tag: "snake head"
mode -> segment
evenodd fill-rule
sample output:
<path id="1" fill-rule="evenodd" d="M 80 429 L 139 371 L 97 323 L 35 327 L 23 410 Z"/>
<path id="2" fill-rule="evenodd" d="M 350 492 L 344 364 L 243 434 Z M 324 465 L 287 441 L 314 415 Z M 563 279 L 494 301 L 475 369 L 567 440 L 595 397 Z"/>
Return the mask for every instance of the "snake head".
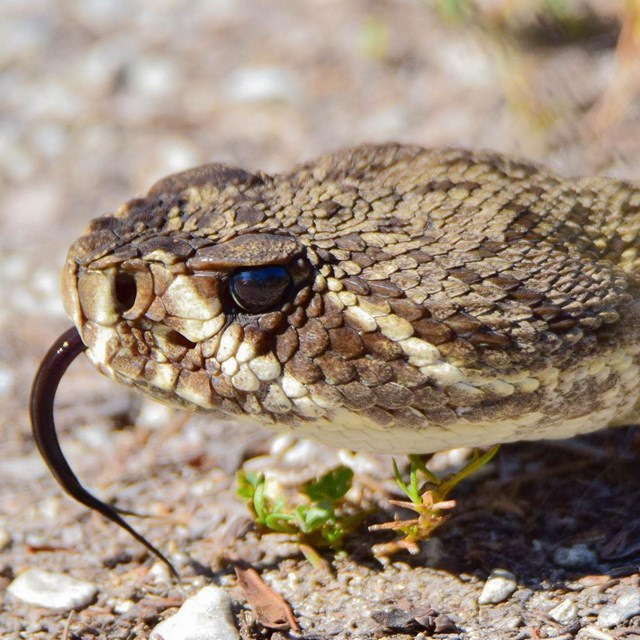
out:
<path id="1" fill-rule="evenodd" d="M 83 351 L 103 373 L 158 398 L 196 410 L 240 413 L 223 391 L 216 395 L 209 380 L 219 380 L 218 387 L 251 386 L 258 377 L 249 379 L 238 352 L 244 353 L 245 363 L 251 356 L 259 376 L 276 376 L 277 361 L 267 355 L 259 361 L 259 354 L 268 352 L 267 330 L 256 325 L 255 319 L 269 316 L 271 329 L 286 315 L 295 312 L 296 304 L 308 292 L 311 269 L 301 244 L 287 234 L 270 232 L 256 233 L 253 225 L 266 217 L 248 205 L 251 187 L 263 186 L 268 179 L 218 165 L 209 165 L 162 180 L 152 188 L 146 198 L 130 201 L 114 214 L 95 219 L 71 247 L 62 276 L 63 305 L 76 326 L 63 334 L 48 351 L 35 377 L 31 395 L 31 420 L 37 446 L 56 479 L 70 496 L 124 528 L 178 575 L 166 557 L 121 517 L 127 513 L 96 498 L 83 487 L 68 464 L 58 442 L 52 409 L 58 384 L 72 361 Z M 229 359 L 235 353 L 236 368 L 223 370 L 219 355 L 226 352 Z M 206 207 L 203 202 L 225 202 L 225 198 L 244 206 Z"/>
<path id="2" fill-rule="evenodd" d="M 313 267 L 306 247 L 262 210 L 269 186 L 268 176 L 256 176 L 216 164 L 167 178 L 153 187 L 145 198 L 129 201 L 117 213 L 96 219 L 70 249 L 62 277 L 63 304 L 86 345 L 88 358 L 106 375 L 160 399 L 194 410 L 212 413 L 244 415 L 258 412 L 252 398 L 283 372 L 276 354 L 276 336 L 287 330 L 289 320 L 312 295 Z"/>

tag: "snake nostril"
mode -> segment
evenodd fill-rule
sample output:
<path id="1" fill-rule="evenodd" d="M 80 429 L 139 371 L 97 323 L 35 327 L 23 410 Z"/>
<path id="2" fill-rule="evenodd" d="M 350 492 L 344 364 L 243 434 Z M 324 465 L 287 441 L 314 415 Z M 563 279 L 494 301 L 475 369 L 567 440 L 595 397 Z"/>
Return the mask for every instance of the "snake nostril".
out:
<path id="1" fill-rule="evenodd" d="M 117 273 L 115 280 L 115 294 L 117 302 L 123 312 L 132 308 L 135 303 L 137 295 L 137 284 L 134 274 L 123 271 Z"/>

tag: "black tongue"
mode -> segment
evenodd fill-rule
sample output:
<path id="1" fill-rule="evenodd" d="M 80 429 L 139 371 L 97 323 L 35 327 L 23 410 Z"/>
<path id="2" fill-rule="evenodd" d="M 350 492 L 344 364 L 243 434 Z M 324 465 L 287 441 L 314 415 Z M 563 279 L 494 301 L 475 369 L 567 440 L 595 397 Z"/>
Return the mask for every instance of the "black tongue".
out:
<path id="1" fill-rule="evenodd" d="M 160 560 L 165 563 L 175 577 L 179 578 L 177 571 L 168 559 L 153 545 L 127 523 L 119 514 L 118 509 L 103 502 L 87 491 L 81 484 L 68 464 L 60 447 L 56 432 L 53 411 L 55 395 L 61 379 L 70 365 L 80 353 L 87 349 L 77 330 L 74 326 L 64 332 L 54 343 L 45 356 L 37 372 L 32 385 L 30 401 L 30 414 L 33 434 L 39 451 L 50 470 L 63 489 L 78 502 L 96 511 L 125 530 L 143 545 Z"/>

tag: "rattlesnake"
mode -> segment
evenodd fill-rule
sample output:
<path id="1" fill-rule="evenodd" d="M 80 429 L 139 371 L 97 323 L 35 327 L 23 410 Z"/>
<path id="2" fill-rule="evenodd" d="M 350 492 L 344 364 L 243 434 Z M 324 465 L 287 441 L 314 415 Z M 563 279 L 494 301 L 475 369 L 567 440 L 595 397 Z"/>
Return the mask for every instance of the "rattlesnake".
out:
<path id="1" fill-rule="evenodd" d="M 283 174 L 269 175 L 212 163 L 156 182 L 146 196 L 129 201 L 114 214 L 96 218 L 70 249 L 63 275 L 63 302 L 79 333 L 65 333 L 66 363 L 85 346 L 90 360 L 106 375 L 166 402 L 213 415 L 229 415 L 341 447 L 387 453 L 425 453 L 453 447 L 571 436 L 607 426 L 634 423 L 640 390 L 639 275 L 640 188 L 609 178 L 564 179 L 544 168 L 493 153 L 388 144 L 359 147 L 331 154 Z M 34 423 L 41 448 L 55 467 L 62 455 L 37 425 L 53 424 L 50 406 L 61 371 L 42 373 L 34 388 Z M 55 471 L 67 489 L 87 504 L 70 470 Z"/>

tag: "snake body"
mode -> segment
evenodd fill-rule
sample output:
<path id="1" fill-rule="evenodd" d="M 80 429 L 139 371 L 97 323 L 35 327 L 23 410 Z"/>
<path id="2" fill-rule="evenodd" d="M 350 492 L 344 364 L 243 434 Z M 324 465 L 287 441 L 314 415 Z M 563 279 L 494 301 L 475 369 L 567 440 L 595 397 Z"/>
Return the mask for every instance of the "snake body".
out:
<path id="1" fill-rule="evenodd" d="M 493 153 L 388 144 L 347 149 L 274 176 L 212 163 L 156 182 L 146 196 L 127 202 L 113 214 L 96 218 L 70 249 L 63 275 L 63 299 L 93 363 L 106 375 L 168 403 L 217 416 L 234 416 L 341 447 L 390 453 L 425 453 L 458 446 L 475 446 L 519 440 L 568 437 L 607 426 L 634 423 L 640 394 L 639 279 L 640 188 L 609 178 L 565 179 L 544 168 Z"/>

